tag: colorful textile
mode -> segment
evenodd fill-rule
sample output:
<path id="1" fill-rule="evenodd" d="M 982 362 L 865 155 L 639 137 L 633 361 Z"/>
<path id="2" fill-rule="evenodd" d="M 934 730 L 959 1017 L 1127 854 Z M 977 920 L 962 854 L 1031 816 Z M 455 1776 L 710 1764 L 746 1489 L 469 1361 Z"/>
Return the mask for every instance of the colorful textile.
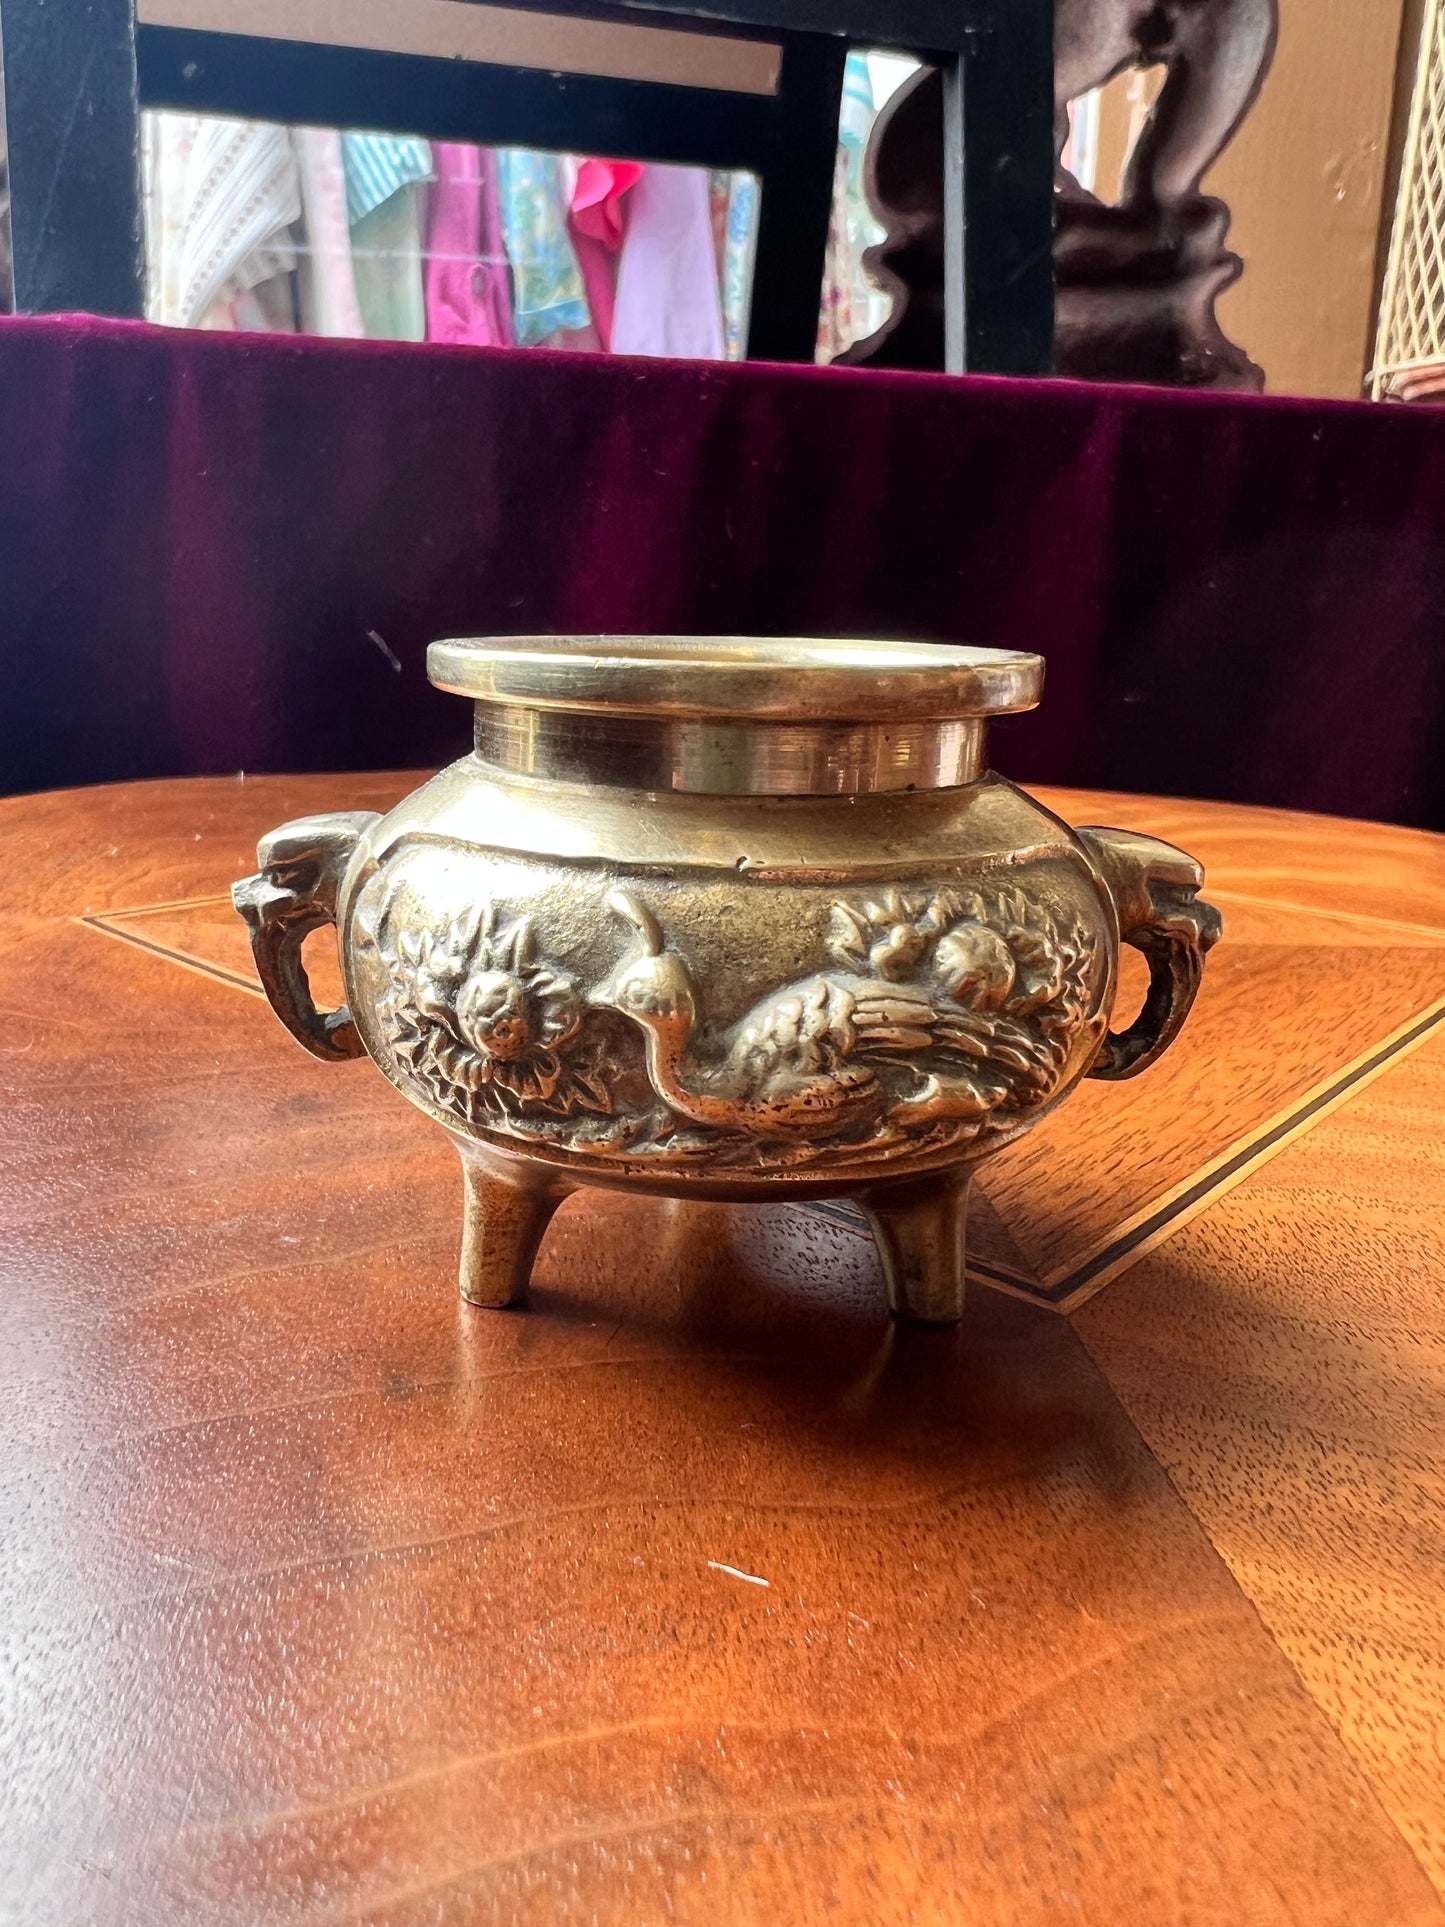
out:
<path id="1" fill-rule="evenodd" d="M 420 138 L 349 132 L 342 135 L 342 155 L 345 172 L 348 218 L 353 226 L 407 186 L 431 179 L 433 163 L 430 143 Z"/>
<path id="2" fill-rule="evenodd" d="M 288 129 L 268 123 L 156 112 L 146 117 L 143 141 L 144 192 L 149 270 L 147 308 L 149 319 L 186 326 L 203 326 L 213 308 L 222 309 L 221 326 L 232 325 L 225 311 L 235 294 L 290 270 L 297 261 L 290 230 L 302 211 L 297 155 Z"/>
<path id="3" fill-rule="evenodd" d="M 514 345 L 511 287 L 503 240 L 498 187 L 498 158 L 494 151 L 464 144 L 438 143 L 433 150 L 437 177 L 431 196 L 425 276 L 426 332 L 431 341 L 507 347 Z"/>
<path id="4" fill-rule="evenodd" d="M 1386 381 L 1385 388 L 1387 400 L 1440 403 L 1445 397 L 1445 366 L 1439 362 L 1425 360 L 1410 366 L 1393 370 Z"/>
<path id="5" fill-rule="evenodd" d="M 259 283 L 236 294 L 229 304 L 229 325 L 235 332 L 297 333 L 294 277 L 288 272 Z M 217 309 L 213 308 L 210 315 L 216 317 Z"/>
<path id="6" fill-rule="evenodd" d="M 578 163 L 568 225 L 601 349 L 610 349 L 615 309 L 618 257 L 626 229 L 625 196 L 643 172 L 641 163 L 582 159 Z"/>
<path id="7" fill-rule="evenodd" d="M 818 338 L 818 359 L 828 361 L 874 331 L 886 314 L 887 300 L 866 275 L 862 261 L 866 250 L 884 237 L 867 201 L 864 174 L 866 152 L 876 113 L 871 77 L 866 55 L 852 51 L 847 58 Z"/>
<path id="8" fill-rule="evenodd" d="M 320 128 L 297 128 L 292 131 L 300 177 L 305 243 L 297 268 L 303 330 L 309 333 L 331 337 L 362 338 L 366 332 L 358 302 L 351 255 L 351 236 L 347 210 L 340 134 L 333 130 Z"/>
<path id="9" fill-rule="evenodd" d="M 708 174 L 703 168 L 647 165 L 630 193 L 627 233 L 619 267 L 612 345 L 614 353 L 720 360 L 724 358 L 723 322 L 711 221 Z"/>
<path id="10" fill-rule="evenodd" d="M 830 362 L 852 345 L 854 338 L 853 309 L 853 264 L 846 224 L 848 156 L 841 143 L 836 151 L 832 203 L 826 249 L 815 358 L 822 362 Z"/>
<path id="11" fill-rule="evenodd" d="M 757 178 L 751 174 L 739 172 L 731 176 L 725 239 L 720 277 L 726 359 L 737 361 L 746 357 L 758 229 L 759 195 Z"/>
<path id="12" fill-rule="evenodd" d="M 501 149 L 497 153 L 501 217 L 507 255 L 513 271 L 513 328 L 518 345 L 535 346 L 561 331 L 587 329 L 591 320 L 583 278 L 566 225 L 570 193 L 566 191 L 559 156 L 519 149 Z"/>
<path id="13" fill-rule="evenodd" d="M 422 238 L 425 187 L 418 182 L 403 187 L 351 225 L 351 256 L 357 299 L 368 338 L 421 342 L 426 336 L 426 312 L 423 281 Z"/>
<path id="14" fill-rule="evenodd" d="M 0 153 L 0 312 L 10 312 L 12 308 L 12 258 L 10 234 L 10 198 L 8 182 L 8 158 Z"/>
<path id="15" fill-rule="evenodd" d="M 728 170 L 712 169 L 708 173 L 709 209 L 716 266 L 721 286 L 725 253 L 728 212 L 731 193 L 732 175 Z"/>

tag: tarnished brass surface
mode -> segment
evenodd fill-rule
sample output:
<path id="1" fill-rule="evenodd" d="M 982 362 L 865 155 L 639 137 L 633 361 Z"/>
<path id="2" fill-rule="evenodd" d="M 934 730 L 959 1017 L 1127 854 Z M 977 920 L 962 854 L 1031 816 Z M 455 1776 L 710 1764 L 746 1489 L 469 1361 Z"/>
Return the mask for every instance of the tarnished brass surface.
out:
<path id="1" fill-rule="evenodd" d="M 1033 700 L 1042 676 L 1038 658 L 913 645 L 630 639 L 436 644 L 433 679 L 477 697 L 477 749 L 382 818 L 355 812 L 284 825 L 261 845 L 261 875 L 236 886 L 268 995 L 294 1036 L 320 1057 L 369 1052 L 386 1075 L 455 1137 L 466 1172 L 462 1291 L 479 1305 L 514 1302 L 553 1209 L 578 1184 L 638 1186 L 673 1195 L 739 1199 L 856 1193 L 873 1223 L 895 1310 L 931 1323 L 956 1319 L 962 1304 L 964 1212 L 972 1164 L 1040 1118 L 1085 1075 L 1132 1076 L 1164 1051 L 1186 1015 L 1220 919 L 1199 897 L 1200 866 L 1167 844 L 1114 829 L 1072 831 L 998 776 L 979 774 L 986 714 Z M 336 918 L 349 1008 L 316 1012 L 299 959 L 305 933 Z M 1147 955 L 1152 978 L 1143 1011 L 1121 1035 L 1108 1033 L 1121 938 Z"/>
<path id="2" fill-rule="evenodd" d="M 1033 708 L 1042 692 L 1043 660 L 1028 653 L 891 641 L 648 636 L 642 637 L 527 637 L 441 641 L 430 646 L 429 677 L 438 687 L 479 700 L 583 712 L 782 721 L 922 721 L 1001 714 Z"/>
<path id="3" fill-rule="evenodd" d="M 476 754 L 494 768 L 548 779 L 703 794 L 826 795 L 960 786 L 976 779 L 981 767 L 982 717 L 1033 707 L 1042 686 L 1042 660 L 1028 654 L 889 642 L 767 641 L 745 638 L 518 638 L 490 643 L 459 641 L 433 644 L 428 657 L 433 682 L 476 700 Z"/>
<path id="4" fill-rule="evenodd" d="M 979 775 L 983 725 L 975 718 L 896 722 L 885 726 L 833 721 L 759 723 L 750 718 L 655 718 L 601 715 L 477 702 L 474 741 L 478 759 L 497 770 L 558 781 L 709 795 L 818 796 L 960 786 Z"/>

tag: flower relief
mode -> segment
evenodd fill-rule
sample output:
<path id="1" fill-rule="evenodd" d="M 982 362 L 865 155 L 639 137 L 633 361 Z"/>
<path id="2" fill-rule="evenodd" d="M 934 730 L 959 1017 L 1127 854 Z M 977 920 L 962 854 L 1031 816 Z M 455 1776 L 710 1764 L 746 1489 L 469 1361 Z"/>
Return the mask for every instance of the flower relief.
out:
<path id="1" fill-rule="evenodd" d="M 722 1032 L 706 1025 L 707 993 L 650 908 L 630 891 L 613 892 L 609 907 L 635 934 L 631 953 L 586 994 L 563 969 L 539 956 L 532 918 L 506 920 L 488 903 L 431 930 L 402 930 L 378 942 L 392 979 L 379 1009 L 398 1062 L 439 1105 L 468 1123 L 534 1133 L 552 1120 L 575 1119 L 592 1147 L 626 1141 L 632 1150 L 671 1156 L 685 1127 L 742 1142 L 876 1142 L 938 1128 L 967 1136 L 1045 1101 L 1058 1086 L 1086 1018 L 1089 947 L 1083 930 L 1007 888 L 979 893 L 890 891 L 832 904 L 824 936 L 829 961 L 821 974 L 777 987 Z M 629 1019 L 643 1033 L 645 1068 L 640 1095 L 617 1055 L 615 1036 L 592 1019 L 609 1010 Z"/>
<path id="2" fill-rule="evenodd" d="M 573 979 L 537 955 L 534 926 L 528 915 L 503 924 L 491 903 L 453 919 L 436 932 L 402 930 L 385 950 L 392 980 L 382 1011 L 396 1055 L 441 1104 L 461 1111 L 470 1121 L 529 1112 L 563 1116 L 579 1110 L 610 1114 L 612 1101 L 599 1063 L 580 1047 L 584 1005 Z"/>
<path id="3" fill-rule="evenodd" d="M 1007 888 L 988 895 L 947 890 L 913 893 L 890 889 L 871 902 L 834 904 L 829 924 L 829 949 L 836 963 L 862 977 L 930 982 L 944 1007 L 938 1009 L 933 1038 L 953 1054 L 976 1059 L 975 1082 L 998 1084 L 997 1096 L 1025 1105 L 1045 1097 L 1062 1068 L 1087 1001 L 1088 939 L 1077 923 L 1060 927 L 1045 908 L 1033 906 L 1020 890 Z"/>

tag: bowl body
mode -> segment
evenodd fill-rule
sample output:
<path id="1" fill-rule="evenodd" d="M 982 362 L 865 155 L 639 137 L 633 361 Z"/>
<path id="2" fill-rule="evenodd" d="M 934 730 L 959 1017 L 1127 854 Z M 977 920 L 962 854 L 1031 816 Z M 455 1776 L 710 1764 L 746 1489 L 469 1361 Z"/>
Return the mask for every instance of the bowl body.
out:
<path id="1" fill-rule="evenodd" d="M 540 1160 L 582 1181 L 727 1196 L 834 1191 L 978 1157 L 1019 1133 L 1059 1101 L 1088 1069 L 1104 1036 L 1116 979 L 1118 930 L 1111 897 L 1084 843 L 1038 804 L 997 776 L 946 790 L 788 798 L 645 793 L 507 776 L 470 756 L 439 775 L 364 834 L 348 866 L 337 904 L 349 1009 L 368 1052 L 396 1086 L 458 1137 L 504 1157 Z"/>

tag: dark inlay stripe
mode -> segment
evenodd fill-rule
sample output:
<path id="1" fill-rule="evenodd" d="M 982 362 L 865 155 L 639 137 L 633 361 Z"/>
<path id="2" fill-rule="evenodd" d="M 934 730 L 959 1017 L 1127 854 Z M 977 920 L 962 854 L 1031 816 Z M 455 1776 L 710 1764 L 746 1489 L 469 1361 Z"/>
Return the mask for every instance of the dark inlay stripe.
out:
<path id="1" fill-rule="evenodd" d="M 1445 1022 L 1445 1007 L 1429 1013 L 1370 1056 L 1335 1079 L 1308 1102 L 1241 1147 L 1230 1158 L 1151 1215 L 1084 1261 L 1044 1294 L 1052 1304 L 1067 1299 L 1121 1257 L 1126 1256 L 1165 1225 L 1218 1188 L 1265 1151 L 1287 1137 L 1353 1087 Z"/>
<path id="2" fill-rule="evenodd" d="M 264 995 L 257 983 L 221 966 L 155 942 L 97 916 L 81 916 L 76 920 L 82 924 L 164 959 L 198 971 L 226 984 L 256 996 Z"/>
<path id="3" fill-rule="evenodd" d="M 1445 1023 L 1444 1007 L 1427 1013 L 1405 1031 L 1330 1082 L 1310 1100 L 1243 1145 L 1225 1161 L 1119 1237 L 1110 1241 L 1047 1289 L 1018 1274 L 969 1258 L 968 1271 L 1055 1307 L 1065 1303 L 1102 1273 L 1229 1181 L 1246 1166 L 1331 1105 L 1345 1093 Z M 824 1217 L 861 1236 L 870 1235 L 858 1209 L 845 1203 L 809 1202 L 800 1208 Z"/>
<path id="4" fill-rule="evenodd" d="M 1425 1014 L 1416 1023 L 1333 1080 L 1306 1103 L 1239 1148 L 1231 1156 L 1128 1231 L 1101 1248 L 1047 1289 L 1016 1273 L 970 1258 L 966 1268 L 976 1275 L 1055 1307 L 1065 1303 L 1105 1270 L 1225 1184 L 1243 1168 L 1335 1102 L 1341 1096 L 1445 1023 L 1445 1006 Z M 265 995 L 255 982 L 223 967 L 157 943 L 96 915 L 82 915 L 76 921 L 151 954 L 193 969 L 254 996 Z M 872 1237 L 859 1208 L 844 1201 L 813 1200 L 796 1207 L 825 1219 L 856 1236 Z"/>

